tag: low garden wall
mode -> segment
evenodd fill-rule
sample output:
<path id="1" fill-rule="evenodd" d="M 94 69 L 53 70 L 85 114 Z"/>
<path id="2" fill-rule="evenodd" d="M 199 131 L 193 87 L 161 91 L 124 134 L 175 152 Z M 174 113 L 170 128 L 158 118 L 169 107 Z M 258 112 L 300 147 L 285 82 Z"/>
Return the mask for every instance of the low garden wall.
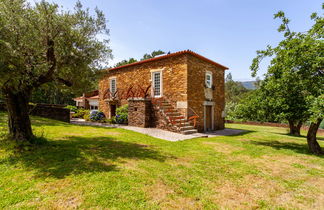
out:
<path id="1" fill-rule="evenodd" d="M 30 113 L 31 115 L 38 116 L 51 119 L 67 122 L 70 122 L 70 110 L 63 107 L 66 107 L 63 105 L 42 104 L 37 104 L 35 105 L 29 105 Z M 0 103 L 0 110 L 3 111 L 7 111 L 4 103 Z"/>

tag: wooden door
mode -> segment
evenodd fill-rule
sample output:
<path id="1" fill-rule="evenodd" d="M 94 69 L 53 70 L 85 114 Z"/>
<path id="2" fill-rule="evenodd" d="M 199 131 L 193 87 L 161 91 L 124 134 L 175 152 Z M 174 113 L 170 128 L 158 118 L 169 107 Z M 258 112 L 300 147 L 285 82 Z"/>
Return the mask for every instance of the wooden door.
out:
<path id="1" fill-rule="evenodd" d="M 110 105 L 110 117 L 114 117 L 116 114 L 116 105 Z"/>
<path id="2" fill-rule="evenodd" d="M 206 131 L 211 131 L 212 129 L 212 106 L 206 106 Z"/>

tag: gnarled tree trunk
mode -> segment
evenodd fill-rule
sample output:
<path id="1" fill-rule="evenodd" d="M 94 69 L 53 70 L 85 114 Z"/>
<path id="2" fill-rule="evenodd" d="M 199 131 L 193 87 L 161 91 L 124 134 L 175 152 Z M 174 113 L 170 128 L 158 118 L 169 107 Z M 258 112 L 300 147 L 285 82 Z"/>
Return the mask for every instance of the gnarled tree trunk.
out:
<path id="1" fill-rule="evenodd" d="M 291 135 L 300 136 L 300 130 L 302 125 L 302 121 L 298 121 L 296 125 L 295 122 L 292 120 L 288 120 L 290 129 L 290 133 Z"/>
<path id="2" fill-rule="evenodd" d="M 321 125 L 322 119 L 318 119 L 316 123 L 314 123 L 312 122 L 309 128 L 307 135 L 307 141 L 310 152 L 317 155 L 323 154 L 323 151 L 322 151 L 320 146 L 316 139 L 316 136 L 320 123 Z"/>
<path id="3" fill-rule="evenodd" d="M 10 137 L 18 143 L 23 143 L 27 142 L 31 143 L 34 136 L 32 132 L 31 124 L 29 114 L 29 109 L 28 104 L 31 91 L 19 91 L 17 92 L 9 90 L 4 90 L 3 93 L 4 93 L 6 105 L 8 113 L 8 124 Z"/>

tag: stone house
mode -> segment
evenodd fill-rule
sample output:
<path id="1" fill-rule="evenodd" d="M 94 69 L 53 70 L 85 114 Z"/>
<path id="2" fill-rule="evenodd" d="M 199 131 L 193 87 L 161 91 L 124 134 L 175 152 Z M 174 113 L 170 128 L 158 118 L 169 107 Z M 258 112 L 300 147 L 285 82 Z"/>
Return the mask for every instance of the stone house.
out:
<path id="1" fill-rule="evenodd" d="M 116 107 L 129 103 L 129 125 L 148 127 L 156 127 L 186 134 L 205 131 L 224 129 L 224 71 L 228 68 L 211 60 L 189 50 L 186 50 L 153 58 L 106 70 L 103 76 L 99 82 L 99 108 L 109 118 L 115 115 Z"/>

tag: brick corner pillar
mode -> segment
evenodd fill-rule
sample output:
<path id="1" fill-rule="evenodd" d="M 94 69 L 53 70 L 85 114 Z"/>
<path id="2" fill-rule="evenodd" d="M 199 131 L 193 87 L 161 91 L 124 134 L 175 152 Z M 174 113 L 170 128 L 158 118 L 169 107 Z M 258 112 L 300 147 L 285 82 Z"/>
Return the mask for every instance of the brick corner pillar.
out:
<path id="1" fill-rule="evenodd" d="M 146 98 L 132 98 L 128 99 L 128 125 L 132 126 L 141 127 L 151 127 L 151 119 L 152 107 L 151 100 Z"/>

